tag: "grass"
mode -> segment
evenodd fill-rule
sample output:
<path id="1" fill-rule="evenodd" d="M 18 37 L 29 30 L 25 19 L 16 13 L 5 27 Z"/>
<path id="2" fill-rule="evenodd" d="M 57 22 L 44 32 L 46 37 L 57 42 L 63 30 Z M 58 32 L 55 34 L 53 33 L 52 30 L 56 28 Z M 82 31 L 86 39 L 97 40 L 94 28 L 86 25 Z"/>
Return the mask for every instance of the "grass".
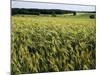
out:
<path id="1" fill-rule="evenodd" d="M 34 16 L 30 15 L 22 16 L 18 15 L 20 16 L 12 16 L 12 34 L 11 32 L 12 40 L 11 61 L 11 70 L 12 74 L 30 73 L 47 72 L 52 72 L 67 71 L 82 70 L 95 69 L 96 61 L 95 57 L 96 43 L 96 30 L 95 19 L 90 19 L 87 17 L 88 15 L 86 17 L 77 15 L 78 16 L 66 16 L 62 17 L 60 16 L 56 17 L 42 16 Z"/>

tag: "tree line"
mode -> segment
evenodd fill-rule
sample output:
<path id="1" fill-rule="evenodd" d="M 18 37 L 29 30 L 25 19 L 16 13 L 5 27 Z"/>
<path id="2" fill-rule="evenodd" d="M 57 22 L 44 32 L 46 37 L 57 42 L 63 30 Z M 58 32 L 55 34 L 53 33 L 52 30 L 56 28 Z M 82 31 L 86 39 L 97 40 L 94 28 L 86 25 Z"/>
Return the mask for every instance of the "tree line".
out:
<path id="1" fill-rule="evenodd" d="M 12 8 L 11 14 L 13 15 L 20 14 L 33 15 L 47 14 L 51 14 L 52 16 L 56 16 L 56 14 L 66 14 L 73 13 L 71 14 L 76 15 L 76 11 L 63 10 L 57 9 L 31 9 L 17 8 Z"/>

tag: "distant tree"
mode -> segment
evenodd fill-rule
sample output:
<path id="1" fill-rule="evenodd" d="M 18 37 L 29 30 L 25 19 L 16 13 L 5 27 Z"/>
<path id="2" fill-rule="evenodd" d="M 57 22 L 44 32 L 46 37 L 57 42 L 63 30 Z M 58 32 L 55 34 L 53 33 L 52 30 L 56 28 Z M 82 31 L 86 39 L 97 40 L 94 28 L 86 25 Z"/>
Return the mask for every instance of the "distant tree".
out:
<path id="1" fill-rule="evenodd" d="M 40 12 L 33 12 L 33 15 L 40 15 Z"/>
<path id="2" fill-rule="evenodd" d="M 90 15 L 90 17 L 89 15 L 90 19 L 94 19 L 95 17 L 95 15 Z"/>
<path id="3" fill-rule="evenodd" d="M 77 15 L 76 14 L 76 12 L 73 12 L 73 16 Z"/>

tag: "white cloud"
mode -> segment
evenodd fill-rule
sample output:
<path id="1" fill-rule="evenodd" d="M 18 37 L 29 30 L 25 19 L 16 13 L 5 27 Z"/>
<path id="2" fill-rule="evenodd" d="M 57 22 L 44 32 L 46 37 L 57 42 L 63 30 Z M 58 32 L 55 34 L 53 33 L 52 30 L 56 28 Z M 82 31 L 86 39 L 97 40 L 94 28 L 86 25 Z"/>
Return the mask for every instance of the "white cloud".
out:
<path id="1" fill-rule="evenodd" d="M 96 0 L 21 0 L 24 1 L 37 1 L 44 2 L 48 2 L 61 3 L 65 3 L 78 4 L 91 5 L 96 5 Z"/>

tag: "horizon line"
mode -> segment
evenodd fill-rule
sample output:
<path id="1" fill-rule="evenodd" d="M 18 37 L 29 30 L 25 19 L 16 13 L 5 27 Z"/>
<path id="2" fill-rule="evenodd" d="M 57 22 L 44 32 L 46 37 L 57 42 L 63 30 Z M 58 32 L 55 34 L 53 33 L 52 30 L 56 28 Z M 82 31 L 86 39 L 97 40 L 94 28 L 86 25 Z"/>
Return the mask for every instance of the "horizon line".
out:
<path id="1" fill-rule="evenodd" d="M 33 9 L 44 10 L 60 10 L 65 11 L 69 11 L 82 12 L 96 12 L 96 10 L 92 11 L 80 11 L 74 10 L 70 10 L 58 9 L 52 9 L 40 8 L 11 8 L 14 9 L 31 9 L 35 10 Z"/>

